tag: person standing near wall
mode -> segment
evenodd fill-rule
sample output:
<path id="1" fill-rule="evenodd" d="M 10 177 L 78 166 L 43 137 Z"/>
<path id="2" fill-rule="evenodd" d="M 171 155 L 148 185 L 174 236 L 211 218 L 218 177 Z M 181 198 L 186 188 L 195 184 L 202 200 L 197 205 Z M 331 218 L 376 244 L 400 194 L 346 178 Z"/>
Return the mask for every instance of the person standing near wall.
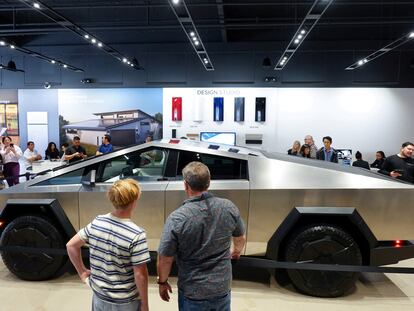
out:
<path id="1" fill-rule="evenodd" d="M 331 146 L 332 142 L 332 138 L 329 136 L 324 136 L 323 139 L 324 147 L 320 148 L 317 153 L 316 155 L 316 159 L 329 162 L 338 163 L 338 155 L 337 151 L 333 148 Z"/>
<path id="2" fill-rule="evenodd" d="M 68 255 L 83 282 L 87 282 L 91 287 L 93 291 L 92 311 L 106 311 L 110 310 L 123 311 L 145 311 L 149 310 L 148 301 L 148 273 L 146 263 L 150 260 L 145 231 L 132 222 L 131 218 L 141 194 L 141 190 L 138 182 L 132 179 L 127 179 L 116 181 L 108 191 L 107 195 L 114 208 L 111 213 L 98 216 L 89 224 L 78 232 L 67 244 Z M 81 247 L 87 243 L 90 248 L 90 262 L 91 270 L 86 269 L 81 256 Z"/>
<path id="3" fill-rule="evenodd" d="M 357 167 L 363 168 L 369 170 L 370 170 L 370 167 L 368 162 L 363 160 L 362 157 L 362 155 L 360 151 L 357 151 L 355 155 L 356 161 L 355 160 L 352 164 L 352 166 Z"/>
<path id="4" fill-rule="evenodd" d="M 19 184 L 19 179 L 20 169 L 19 160 L 22 156 L 22 151 L 19 146 L 15 145 L 12 141 L 11 137 L 5 135 L 2 139 L 3 146 L 0 152 L 4 165 L 3 174 L 7 181 L 9 187 L 14 185 Z"/>
<path id="5" fill-rule="evenodd" d="M 179 311 L 206 311 L 215 310 L 226 311 L 230 310 L 230 288 L 232 276 L 231 259 L 239 259 L 240 255 L 245 244 L 245 227 L 237 207 L 229 200 L 215 197 L 207 191 L 210 184 L 210 173 L 208 167 L 199 162 L 191 162 L 182 171 L 184 182 L 185 192 L 189 198 L 183 204 L 169 216 L 165 224 L 160 243 L 157 269 L 158 273 L 159 295 L 165 301 L 169 301 L 172 290 L 167 280 L 175 257 L 178 267 Z M 231 240 L 234 246 L 231 251 Z"/>
<path id="6" fill-rule="evenodd" d="M 398 154 L 390 156 L 386 158 L 382 167 L 379 171 L 381 173 L 407 182 L 414 183 L 414 160 L 412 157 L 414 150 L 414 143 L 410 142 L 403 143 L 400 151 Z"/>
<path id="7" fill-rule="evenodd" d="M 310 148 L 310 158 L 315 159 L 316 159 L 316 154 L 318 150 L 317 146 L 315 145 L 313 137 L 310 135 L 306 135 L 304 139 L 305 144 L 309 146 Z"/>

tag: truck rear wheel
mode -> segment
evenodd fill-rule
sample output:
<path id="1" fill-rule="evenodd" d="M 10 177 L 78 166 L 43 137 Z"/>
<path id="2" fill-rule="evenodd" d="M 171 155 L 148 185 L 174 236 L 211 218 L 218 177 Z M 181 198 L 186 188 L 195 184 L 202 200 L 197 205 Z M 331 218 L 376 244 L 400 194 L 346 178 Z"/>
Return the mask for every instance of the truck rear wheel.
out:
<path id="1" fill-rule="evenodd" d="M 362 256 L 358 245 L 351 235 L 337 226 L 320 224 L 308 226 L 295 232 L 288 242 L 285 254 L 285 260 L 291 262 L 329 264 L 362 265 Z M 354 287 L 355 283 L 360 274 L 356 272 L 297 270 L 288 270 L 287 273 L 294 287 L 300 292 L 308 295 L 320 297 L 337 297 L 345 294 Z"/>
<path id="2" fill-rule="evenodd" d="M 18 246 L 38 248 L 45 248 L 64 249 L 64 243 L 62 235 L 56 228 L 50 220 L 36 216 L 21 216 L 9 223 L 3 232 L 0 244 L 4 247 L 11 246 Z M 35 281 L 49 279 L 55 276 L 59 271 L 62 266 L 67 262 L 67 255 L 58 255 L 43 253 L 35 253 L 15 252 L 2 250 L 1 255 L 4 263 L 11 272 L 21 279 Z"/>

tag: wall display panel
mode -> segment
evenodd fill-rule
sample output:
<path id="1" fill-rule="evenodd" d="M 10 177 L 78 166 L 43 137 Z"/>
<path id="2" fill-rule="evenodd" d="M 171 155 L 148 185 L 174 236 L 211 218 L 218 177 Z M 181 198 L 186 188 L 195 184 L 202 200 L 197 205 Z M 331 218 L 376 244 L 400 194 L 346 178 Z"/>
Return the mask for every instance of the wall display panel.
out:
<path id="1" fill-rule="evenodd" d="M 198 100 L 192 101 L 194 102 L 193 117 L 193 121 L 198 122 L 202 122 L 203 118 L 203 109 L 205 105 L 205 98 L 199 98 Z"/>
<path id="2" fill-rule="evenodd" d="M 215 97 L 214 100 L 214 113 L 213 120 L 217 122 L 225 120 L 224 119 L 224 98 L 220 97 Z"/>
<path id="3" fill-rule="evenodd" d="M 245 98 L 243 97 L 236 97 L 234 100 L 234 121 L 239 122 L 243 122 L 245 119 Z"/>
<path id="4" fill-rule="evenodd" d="M 264 97 L 258 97 L 256 98 L 255 109 L 255 121 L 258 122 L 265 122 L 266 120 L 266 98 Z"/>
<path id="5" fill-rule="evenodd" d="M 172 121 L 182 121 L 182 97 L 173 97 L 172 100 Z"/>
<path id="6" fill-rule="evenodd" d="M 167 121 L 164 125 L 166 135 L 171 135 L 171 129 L 178 127 L 180 134 L 189 133 L 214 131 L 221 132 L 236 132 L 237 145 L 244 146 L 248 145 L 270 152 L 279 152 L 285 154 L 296 139 L 303 143 L 305 135 L 312 135 L 317 148 L 323 147 L 322 138 L 327 135 L 333 138 L 333 148 L 359 150 L 365 160 L 371 163 L 375 160 L 375 154 L 377 150 L 383 150 L 386 155 L 398 153 L 403 142 L 413 140 L 414 125 L 411 119 L 414 114 L 414 107 L 411 102 L 414 97 L 414 89 L 386 88 L 262 88 L 243 87 L 237 88 L 165 88 L 163 92 L 164 112 Z M 202 123 L 196 124 L 190 121 L 185 120 L 179 124 L 171 121 L 171 97 L 180 96 L 187 104 L 185 113 L 191 114 L 193 107 L 190 103 L 195 99 L 203 97 L 206 103 L 203 115 L 207 116 Z M 226 104 L 223 122 L 214 122 L 212 118 L 214 106 L 212 103 L 215 97 L 223 97 Z M 245 98 L 245 122 L 234 122 L 235 109 L 233 110 L 235 98 Z M 256 122 L 256 98 L 265 98 L 265 122 Z M 329 122 L 326 124 L 327 108 L 329 106 Z M 366 135 L 358 135 L 361 133 L 369 133 L 370 139 L 366 140 Z M 389 115 L 393 116 L 391 121 Z"/>
<path id="7" fill-rule="evenodd" d="M 6 133 L 5 128 L 7 131 L 7 135 L 12 136 L 18 136 L 19 134 L 18 110 L 18 105 L 16 104 L 0 104 L 0 119 L 1 123 L 0 125 L 3 131 L 2 132 Z"/>
<path id="8" fill-rule="evenodd" d="M 171 109 L 171 101 L 174 101 L 175 95 L 169 96 L 168 115 L 163 119 L 162 89 L 126 89 L 61 89 L 58 93 L 58 102 L 60 143 L 66 142 L 70 144 L 75 135 L 80 137 L 82 146 L 86 149 L 88 155 L 94 155 L 101 142 L 103 136 L 108 133 L 112 138 L 111 143 L 116 149 L 127 145 L 144 143 L 149 136 L 154 140 L 161 139 L 163 135 L 162 122 L 168 119 L 172 123 L 170 114 L 174 109 Z M 181 118 L 181 98 L 174 106 L 177 119 Z M 172 132 L 169 128 L 167 136 Z"/>

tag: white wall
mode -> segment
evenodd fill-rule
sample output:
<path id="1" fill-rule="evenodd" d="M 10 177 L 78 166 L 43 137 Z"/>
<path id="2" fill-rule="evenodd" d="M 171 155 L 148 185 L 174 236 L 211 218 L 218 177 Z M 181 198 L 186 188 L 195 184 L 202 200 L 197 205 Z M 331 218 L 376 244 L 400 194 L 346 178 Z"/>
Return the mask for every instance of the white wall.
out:
<path id="1" fill-rule="evenodd" d="M 388 155 L 394 154 L 399 151 L 402 141 L 414 141 L 414 89 L 366 88 L 165 88 L 163 98 L 163 116 L 164 138 L 171 138 L 171 129 L 177 128 L 177 137 L 184 136 L 189 133 L 198 133 L 202 131 L 231 131 L 237 133 L 237 144 L 244 146 L 245 133 L 254 134 L 263 134 L 263 142 L 262 149 L 285 153 L 291 146 L 293 141 L 297 139 L 303 143 L 304 136 L 308 134 L 313 135 L 317 146 L 322 147 L 322 137 L 328 135 L 333 137 L 333 148 L 349 148 L 353 150 L 353 155 L 358 150 L 363 153 L 363 158 L 369 161 L 374 160 L 376 150 L 382 150 Z M 178 122 L 171 121 L 171 97 L 183 97 L 183 121 Z M 255 97 L 266 97 L 266 122 L 260 123 L 254 121 L 255 103 Z M 234 106 L 234 97 L 245 97 L 245 122 L 233 122 Z M 213 122 L 213 97 L 224 97 L 224 122 Z M 201 121 L 192 121 L 200 119 L 198 109 L 201 109 Z"/>

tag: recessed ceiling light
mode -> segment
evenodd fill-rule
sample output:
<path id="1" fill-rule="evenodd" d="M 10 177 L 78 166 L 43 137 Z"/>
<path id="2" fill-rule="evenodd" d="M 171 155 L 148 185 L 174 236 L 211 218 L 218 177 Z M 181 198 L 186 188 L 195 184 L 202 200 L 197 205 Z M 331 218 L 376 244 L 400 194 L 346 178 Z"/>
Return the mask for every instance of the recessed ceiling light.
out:
<path id="1" fill-rule="evenodd" d="M 197 38 L 196 37 L 192 37 L 193 42 L 194 41 L 197 41 Z"/>
<path id="2" fill-rule="evenodd" d="M 98 47 L 102 47 L 102 43 L 100 42 L 98 42 Z"/>
<path id="3" fill-rule="evenodd" d="M 57 62 L 55 60 L 51 60 L 51 63 L 54 64 Z"/>
<path id="4" fill-rule="evenodd" d="M 129 64 L 131 65 L 129 66 L 134 67 L 134 64 L 132 63 Z"/>
<path id="5" fill-rule="evenodd" d="M 302 39 L 303 37 L 304 36 L 300 34 L 296 37 L 299 39 Z"/>
<path id="6" fill-rule="evenodd" d="M 65 64 L 62 65 L 64 66 L 62 67 L 67 68 L 67 65 Z"/>
<path id="7" fill-rule="evenodd" d="M 126 58 L 123 58 L 122 60 L 125 64 L 128 60 Z"/>
<path id="8" fill-rule="evenodd" d="M 199 41 L 196 41 L 194 42 L 197 47 L 199 45 Z"/>
<path id="9" fill-rule="evenodd" d="M 190 32 L 190 36 L 193 37 L 195 36 L 195 33 L 194 32 Z"/>
<path id="10" fill-rule="evenodd" d="M 3 46 L 7 45 L 6 44 L 5 41 L 0 41 L 0 45 Z"/>
<path id="11" fill-rule="evenodd" d="M 178 3 L 179 5 L 179 0 L 172 0 L 173 4 L 177 5 Z"/>
<path id="12" fill-rule="evenodd" d="M 15 49 L 15 46 L 14 45 L 10 45 L 11 50 L 12 49 Z"/>
<path id="13" fill-rule="evenodd" d="M 409 38 L 414 38 L 414 32 L 411 32 L 409 36 Z"/>
<path id="14" fill-rule="evenodd" d="M 89 35 L 87 34 L 85 34 L 84 37 L 85 39 L 89 39 Z"/>
<path id="15" fill-rule="evenodd" d="M 358 65 L 360 65 L 360 66 L 364 64 L 363 60 L 359 60 L 361 61 L 358 61 Z"/>
<path id="16" fill-rule="evenodd" d="M 92 38 L 91 41 L 94 45 L 96 43 L 96 39 L 94 38 Z"/>
<path id="17" fill-rule="evenodd" d="M 305 30 L 301 30 L 300 34 L 301 33 L 303 35 L 307 32 Z"/>
<path id="18" fill-rule="evenodd" d="M 294 42 L 296 44 L 300 43 L 299 42 L 299 39 L 295 39 Z"/>
<path id="19" fill-rule="evenodd" d="M 368 61 L 369 60 L 365 59 L 364 58 L 363 63 L 367 63 Z"/>
<path id="20" fill-rule="evenodd" d="M 33 3 L 34 8 L 39 9 L 40 9 L 40 4 L 35 2 L 36 3 Z"/>

